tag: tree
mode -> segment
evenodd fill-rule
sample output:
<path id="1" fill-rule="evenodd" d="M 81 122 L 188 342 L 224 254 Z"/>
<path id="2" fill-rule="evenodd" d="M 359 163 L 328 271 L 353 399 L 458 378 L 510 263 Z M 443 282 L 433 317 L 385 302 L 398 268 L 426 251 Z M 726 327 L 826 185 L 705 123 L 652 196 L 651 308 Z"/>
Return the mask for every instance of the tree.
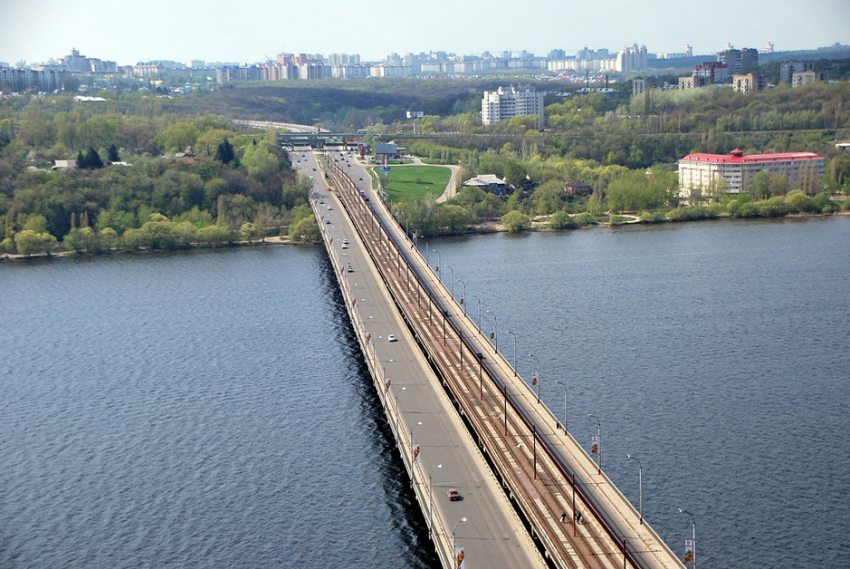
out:
<path id="1" fill-rule="evenodd" d="M 117 148 L 114 143 L 110 145 L 108 152 L 108 160 L 113 163 L 122 161 L 119 154 Z"/>
<path id="2" fill-rule="evenodd" d="M 228 139 L 225 138 L 218 146 L 215 157 L 215 159 L 221 162 L 226 165 L 231 163 L 236 157 L 235 152 L 233 148 Z"/>
<path id="3" fill-rule="evenodd" d="M 305 217 L 290 227 L 289 236 L 292 241 L 299 242 L 309 242 L 313 243 L 321 241 L 321 234 L 314 216 Z"/>
<path id="4" fill-rule="evenodd" d="M 502 216 L 501 220 L 503 225 L 512 233 L 517 233 L 527 228 L 530 224 L 530 217 L 516 210 L 513 210 Z"/>
<path id="5" fill-rule="evenodd" d="M 165 148 L 169 150 L 176 149 L 179 151 L 185 151 L 188 147 L 194 156 L 194 147 L 200 134 L 197 128 L 190 124 L 181 122 L 169 126 L 161 133 Z"/>

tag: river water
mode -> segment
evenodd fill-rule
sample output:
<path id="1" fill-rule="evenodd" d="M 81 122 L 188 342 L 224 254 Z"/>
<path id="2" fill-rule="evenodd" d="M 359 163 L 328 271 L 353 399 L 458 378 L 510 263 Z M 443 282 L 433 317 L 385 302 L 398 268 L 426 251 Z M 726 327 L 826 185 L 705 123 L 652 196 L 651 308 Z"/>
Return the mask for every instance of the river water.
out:
<path id="1" fill-rule="evenodd" d="M 323 248 L 272 247 L 3 263 L 0 270 L 0 567 L 376 567 L 426 567 L 438 565 L 366 373 Z M 431 265 L 439 258 L 458 298 L 465 285 L 468 313 L 477 321 L 479 297 L 484 330 L 496 323 L 500 350 L 513 362 L 515 334 L 518 372 L 528 378 L 540 360 L 541 395 L 555 414 L 564 415 L 564 391 L 555 378 L 568 385 L 568 426 L 587 448 L 601 419 L 603 468 L 637 506 L 638 468 L 627 452 L 642 460 L 644 516 L 679 555 L 692 532 L 690 518 L 675 511 L 678 506 L 694 514 L 700 567 L 847 567 L 850 519 L 850 321 L 844 286 L 850 279 L 850 217 L 744 222 L 731 220 L 517 235 L 504 234 L 444 239 L 429 243 Z"/>

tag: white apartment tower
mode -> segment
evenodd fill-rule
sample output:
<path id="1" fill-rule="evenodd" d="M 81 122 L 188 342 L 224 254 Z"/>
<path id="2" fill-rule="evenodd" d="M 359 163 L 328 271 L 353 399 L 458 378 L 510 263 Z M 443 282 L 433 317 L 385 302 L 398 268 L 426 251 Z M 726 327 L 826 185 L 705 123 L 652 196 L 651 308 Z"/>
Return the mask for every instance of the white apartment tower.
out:
<path id="1" fill-rule="evenodd" d="M 533 115 L 538 117 L 538 129 L 544 129 L 544 93 L 535 91 L 529 87 L 523 85 L 511 86 L 507 88 L 501 87 L 496 91 L 485 91 L 482 103 L 482 121 L 484 125 L 489 125 L 518 116 L 528 116 Z"/>

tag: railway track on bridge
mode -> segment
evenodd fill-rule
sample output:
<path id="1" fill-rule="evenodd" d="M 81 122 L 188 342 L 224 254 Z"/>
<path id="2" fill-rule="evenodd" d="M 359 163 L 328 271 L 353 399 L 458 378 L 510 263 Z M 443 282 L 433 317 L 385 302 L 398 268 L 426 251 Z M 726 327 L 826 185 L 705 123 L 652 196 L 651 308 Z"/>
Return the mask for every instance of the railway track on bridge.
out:
<path id="1" fill-rule="evenodd" d="M 525 520 L 532 534 L 554 567 L 579 568 L 651 567 L 660 563 L 649 563 L 659 552 L 635 551 L 624 536 L 619 536 L 589 498 L 591 489 L 576 481 L 576 463 L 587 463 L 586 455 L 572 462 L 573 469 L 555 454 L 547 437 L 556 425 L 536 424 L 526 416 L 530 390 L 519 390 L 498 379 L 500 371 L 496 361 L 488 358 L 490 344 L 479 335 L 464 335 L 463 326 L 456 324 L 449 312 L 457 306 L 441 286 L 436 286 L 423 272 L 421 257 L 406 238 L 401 237 L 397 228 L 388 228 L 374 210 L 382 205 L 366 201 L 349 178 L 330 161 L 327 166 L 340 198 L 400 310 L 497 474 L 505 490 Z M 576 512 L 581 512 L 584 523 L 575 523 Z"/>

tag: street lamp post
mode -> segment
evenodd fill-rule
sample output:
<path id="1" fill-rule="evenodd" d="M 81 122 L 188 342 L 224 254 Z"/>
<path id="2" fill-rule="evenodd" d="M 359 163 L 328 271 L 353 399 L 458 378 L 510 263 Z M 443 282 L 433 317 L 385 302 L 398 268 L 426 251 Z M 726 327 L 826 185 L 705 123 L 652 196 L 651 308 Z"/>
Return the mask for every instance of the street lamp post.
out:
<path id="1" fill-rule="evenodd" d="M 529 352 L 529 357 L 533 357 L 537 363 L 537 373 L 536 380 L 537 402 L 540 403 L 540 385 L 541 381 L 540 376 L 540 366 L 539 359 L 535 356 Z"/>
<path id="2" fill-rule="evenodd" d="M 480 298 L 476 295 L 470 295 L 477 300 L 478 304 L 478 322 L 477 324 L 478 328 L 480 334 L 481 332 L 481 302 Z"/>
<path id="3" fill-rule="evenodd" d="M 463 290 L 462 294 L 461 299 L 463 306 L 464 311 L 464 315 L 466 315 L 466 311 L 465 290 L 465 282 L 460 279 L 458 279 L 458 283 L 459 281 L 463 286 Z"/>
<path id="4" fill-rule="evenodd" d="M 630 454 L 626 454 L 628 459 L 632 459 L 637 461 L 639 465 L 639 497 L 640 519 L 640 524 L 644 523 L 643 522 L 643 512 L 642 489 L 642 465 L 639 459 L 634 456 Z"/>
<path id="5" fill-rule="evenodd" d="M 432 492 L 432 475 L 435 470 L 442 468 L 442 464 L 439 464 L 429 472 L 429 534 L 431 534 L 433 525 L 433 516 L 432 509 L 433 511 Z"/>
<path id="6" fill-rule="evenodd" d="M 455 534 L 455 530 L 458 524 L 467 521 L 467 517 L 463 517 L 456 523 L 454 525 L 452 529 L 452 553 L 453 559 L 456 555 L 456 547 Z"/>
<path id="7" fill-rule="evenodd" d="M 564 430 L 566 433 L 568 429 L 567 424 L 568 415 L 567 417 L 567 385 L 559 380 L 555 380 L 555 383 L 562 385 L 564 389 Z"/>
<path id="8" fill-rule="evenodd" d="M 498 352 L 498 345 L 497 322 L 497 318 L 494 311 L 488 309 L 486 312 L 493 315 L 494 319 L 494 327 L 493 332 L 495 343 L 495 352 Z"/>
<path id="9" fill-rule="evenodd" d="M 598 418 L 592 414 L 588 414 L 588 416 L 593 418 L 596 420 L 598 428 L 597 433 L 597 441 L 598 449 L 597 447 L 598 461 L 598 473 L 601 473 L 601 424 Z"/>
<path id="10" fill-rule="evenodd" d="M 516 364 L 516 340 L 517 342 L 516 336 L 512 331 L 508 330 L 507 329 L 507 333 L 513 336 L 513 359 L 514 377 L 518 376 L 517 375 Z"/>
<path id="11" fill-rule="evenodd" d="M 451 288 L 450 286 L 451 296 L 453 300 L 454 298 L 453 287 L 454 283 L 453 268 L 447 265 L 446 264 L 446 268 L 448 268 L 451 272 Z"/>
<path id="12" fill-rule="evenodd" d="M 692 523 L 692 530 L 693 552 L 692 550 L 693 558 L 693 569 L 696 569 L 696 551 L 695 526 L 695 522 L 694 518 L 692 514 L 686 511 L 681 508 L 677 508 L 679 513 L 684 513 L 691 517 Z"/>
<path id="13" fill-rule="evenodd" d="M 441 255 L 438 250 L 434 249 L 433 252 L 437 253 L 438 257 L 436 271 L 438 274 L 439 281 L 441 282 L 441 275 L 440 271 L 441 261 Z"/>
<path id="14" fill-rule="evenodd" d="M 411 427 L 410 434 L 410 443 L 411 449 L 410 447 L 411 459 L 411 474 L 413 471 L 413 464 L 415 456 L 413 455 L 414 449 L 413 432 L 416 426 L 421 426 L 422 422 L 420 421 Z"/>
<path id="15" fill-rule="evenodd" d="M 398 399 L 400 393 L 406 391 L 406 387 L 402 387 L 399 391 L 397 391 L 395 395 L 396 419 L 396 437 L 399 433 L 399 421 L 400 411 Z"/>

